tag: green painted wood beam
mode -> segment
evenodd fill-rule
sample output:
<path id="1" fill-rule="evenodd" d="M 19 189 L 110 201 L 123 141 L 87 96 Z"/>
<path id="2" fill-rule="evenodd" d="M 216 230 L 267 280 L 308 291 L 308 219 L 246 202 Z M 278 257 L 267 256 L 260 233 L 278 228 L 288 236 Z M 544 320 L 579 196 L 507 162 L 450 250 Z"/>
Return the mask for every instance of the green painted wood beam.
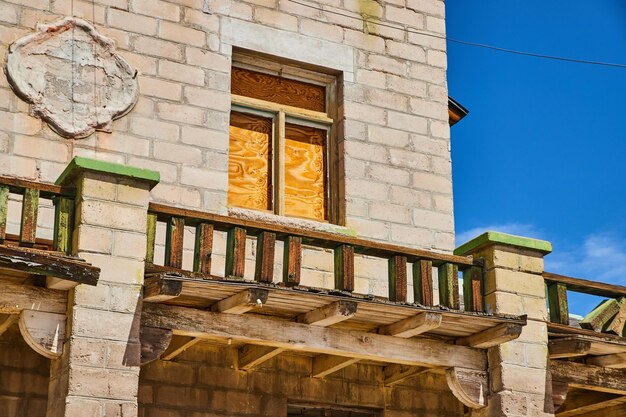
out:
<path id="1" fill-rule="evenodd" d="M 160 182 L 160 173 L 156 171 L 134 167 L 126 165 L 114 163 L 82 157 L 74 157 L 66 168 L 56 181 L 56 185 L 65 185 L 70 183 L 81 173 L 87 171 L 115 175 L 141 181 L 147 182 L 151 189 Z"/>
<path id="2" fill-rule="evenodd" d="M 511 246 L 522 249 L 537 251 L 546 254 L 552 252 L 552 246 L 550 242 L 542 240 L 523 237 L 507 234 L 493 231 L 489 231 L 469 241 L 455 249 L 454 254 L 457 255 L 462 256 L 470 254 L 486 246 L 495 244 L 507 246 Z"/>

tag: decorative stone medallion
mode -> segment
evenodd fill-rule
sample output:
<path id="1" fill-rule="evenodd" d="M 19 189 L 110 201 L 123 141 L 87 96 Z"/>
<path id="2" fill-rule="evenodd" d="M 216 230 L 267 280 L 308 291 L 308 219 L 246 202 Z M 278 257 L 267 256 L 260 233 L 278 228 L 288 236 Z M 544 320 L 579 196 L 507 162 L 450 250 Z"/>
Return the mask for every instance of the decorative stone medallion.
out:
<path id="1" fill-rule="evenodd" d="M 33 115 L 44 120 L 60 135 L 71 138 L 80 138 L 88 136 L 96 130 L 111 132 L 112 120 L 121 117 L 132 109 L 138 97 L 138 89 L 135 70 L 116 52 L 113 40 L 99 34 L 92 25 L 82 19 L 66 18 L 55 23 L 38 25 L 37 31 L 14 42 L 9 49 L 6 71 L 10 83 L 17 95 L 32 105 Z"/>

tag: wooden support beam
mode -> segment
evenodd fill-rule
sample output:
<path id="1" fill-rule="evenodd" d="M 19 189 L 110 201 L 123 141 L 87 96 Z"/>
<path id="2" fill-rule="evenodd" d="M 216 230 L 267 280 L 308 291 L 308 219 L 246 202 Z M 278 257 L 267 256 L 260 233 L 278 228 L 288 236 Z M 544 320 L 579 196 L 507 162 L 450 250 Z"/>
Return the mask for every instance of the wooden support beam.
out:
<path id="1" fill-rule="evenodd" d="M 257 246 L 255 270 L 255 280 L 261 282 L 269 283 L 273 282 L 275 259 L 275 250 L 276 234 L 271 232 L 266 232 L 264 231 L 259 234 L 257 238 Z"/>
<path id="2" fill-rule="evenodd" d="M 74 222 L 74 200 L 66 197 L 55 197 L 53 201 L 55 208 L 54 233 L 53 236 L 53 250 L 68 254 L 72 252 L 72 237 Z"/>
<path id="3" fill-rule="evenodd" d="M 576 390 L 569 395 L 567 400 L 558 410 L 555 415 L 559 417 L 570 417 L 588 414 L 594 411 L 604 410 L 607 408 L 626 403 L 626 396 L 602 392 L 592 391 Z"/>
<path id="4" fill-rule="evenodd" d="M 626 353 L 615 353 L 617 354 L 612 354 L 597 356 L 593 356 L 586 359 L 586 364 L 591 365 L 604 367 L 611 368 L 615 368 L 619 369 L 626 368 Z"/>
<path id="5" fill-rule="evenodd" d="M 154 255 L 156 239 L 157 219 L 157 214 L 148 212 L 147 217 L 147 221 L 146 230 L 147 236 L 146 253 L 146 257 L 145 262 L 150 264 L 154 264 Z"/>
<path id="6" fill-rule="evenodd" d="M 550 367 L 553 381 L 558 381 L 566 383 L 571 387 L 579 388 L 588 390 L 605 392 L 626 395 L 626 370 L 609 368 L 594 366 L 568 361 L 551 361 Z"/>
<path id="7" fill-rule="evenodd" d="M 442 341 L 426 339 L 407 339 L 371 333 L 315 326 L 283 321 L 251 315 L 222 314 L 190 308 L 153 303 L 147 303 L 143 306 L 142 325 L 171 329 L 174 334 L 209 339 L 236 340 L 246 343 L 283 348 L 291 350 L 348 357 L 358 359 L 427 367 L 449 367 L 462 365 L 466 369 L 484 370 L 487 366 L 486 352 L 483 350 L 449 344 Z"/>
<path id="8" fill-rule="evenodd" d="M 602 302 L 579 323 L 581 328 L 586 329 L 593 330 L 597 332 L 602 332 L 604 328 L 610 321 L 620 310 L 620 305 L 616 299 L 607 299 Z"/>
<path id="9" fill-rule="evenodd" d="M 243 279 L 245 270 L 245 254 L 246 238 L 247 234 L 246 229 L 238 227 L 228 229 L 227 238 L 225 268 L 225 276 L 227 277 Z"/>
<path id="10" fill-rule="evenodd" d="M 145 280 L 143 300 L 146 302 L 163 302 L 178 297 L 181 293 L 183 286 L 182 281 L 177 281 L 169 279 L 165 280 L 158 278 L 149 278 Z"/>
<path id="11" fill-rule="evenodd" d="M 19 317 L 19 328 L 23 338 L 31 348 L 41 355 L 49 359 L 56 359 L 61 356 L 65 339 L 66 323 L 66 315 L 64 314 L 30 310 L 23 310 Z"/>
<path id="12" fill-rule="evenodd" d="M 267 301 L 269 295 L 269 291 L 265 289 L 247 289 L 220 301 L 211 306 L 211 311 L 218 313 L 238 314 L 242 314 L 256 308 L 262 307 Z"/>
<path id="13" fill-rule="evenodd" d="M 349 245 L 341 245 L 334 249 L 334 267 L 335 289 L 342 291 L 348 291 L 350 292 L 354 290 L 354 247 Z"/>
<path id="14" fill-rule="evenodd" d="M 25 246 L 33 246 L 36 242 L 36 236 L 37 222 L 39 203 L 39 196 L 40 192 L 38 189 L 26 188 L 24 191 L 22 206 L 22 212 L 20 232 L 20 245 Z"/>
<path id="15" fill-rule="evenodd" d="M 378 331 L 379 334 L 394 336 L 404 338 L 410 338 L 434 329 L 440 326 L 442 321 L 442 314 L 431 312 L 424 312 L 392 324 L 382 327 Z"/>
<path id="16" fill-rule="evenodd" d="M 412 378 L 430 371 L 432 370 L 429 368 L 417 367 L 401 365 L 397 364 L 391 364 L 384 367 L 384 386 L 392 386 L 399 383 L 403 382 L 408 379 Z"/>
<path id="17" fill-rule="evenodd" d="M 355 315 L 357 310 L 357 303 L 350 301 L 340 300 L 303 314 L 297 317 L 297 322 L 300 323 L 324 327 L 332 325 L 349 319 Z"/>
<path id="18" fill-rule="evenodd" d="M 458 273 L 458 267 L 454 264 L 446 263 L 439 266 L 438 270 L 439 284 L 439 294 L 440 304 L 451 309 L 459 310 L 460 308 L 459 292 Z"/>
<path id="19" fill-rule="evenodd" d="M 145 326 L 140 327 L 140 344 L 141 344 L 139 365 L 145 365 L 158 359 L 168 348 L 172 339 L 172 330 L 151 327 Z M 127 363 L 127 365 L 132 365 L 136 366 L 138 364 L 131 363 Z"/>
<path id="20" fill-rule="evenodd" d="M 510 323 L 504 323 L 497 326 L 469 336 L 457 339 L 456 344 L 458 345 L 484 349 L 499 345 L 518 338 L 522 332 L 523 325 Z"/>
<path id="21" fill-rule="evenodd" d="M 193 271 L 198 273 L 207 274 L 211 274 L 211 261 L 213 241 L 214 226 L 211 224 L 202 222 L 198 224 L 196 227 Z"/>
<path id="22" fill-rule="evenodd" d="M 433 306 L 434 302 L 433 293 L 432 270 L 432 261 L 428 260 L 421 260 L 413 263 L 413 276 L 414 298 L 415 302 L 424 306 Z"/>
<path id="23" fill-rule="evenodd" d="M 357 358 L 349 358 L 324 354 L 322 354 L 313 358 L 312 367 L 312 372 L 311 376 L 317 378 L 323 378 L 329 375 L 355 363 L 360 360 Z"/>
<path id="24" fill-rule="evenodd" d="M 173 336 L 173 337 L 168 347 L 165 351 L 161 356 L 161 360 L 168 361 L 173 359 L 200 341 L 200 339 L 194 337 L 178 336 Z"/>
<path id="25" fill-rule="evenodd" d="M 8 315 L 3 319 L 5 320 L 0 321 L 0 337 L 7 330 L 18 320 L 19 316 L 17 315 Z"/>
<path id="26" fill-rule="evenodd" d="M 463 289 L 464 305 L 465 311 L 469 311 L 480 312 L 484 311 L 483 290 L 483 269 L 479 267 L 473 266 L 474 267 L 467 268 L 463 270 Z"/>
<path id="27" fill-rule="evenodd" d="M 446 371 L 446 378 L 449 388 L 457 399 L 466 406 L 472 409 L 479 409 L 487 406 L 487 398 L 489 393 L 488 382 L 488 376 L 486 371 L 469 370 L 456 367 L 452 367 Z"/>
<path id="28" fill-rule="evenodd" d="M 185 219 L 181 217 L 170 217 L 167 222 L 165 253 L 165 265 L 174 268 L 181 269 L 183 261 L 183 244 L 185 223 Z"/>
<path id="29" fill-rule="evenodd" d="M 0 186 L 0 242 L 3 242 L 6 236 L 6 227 L 8 216 L 8 203 L 10 191 L 8 187 L 4 186 Z"/>
<path id="30" fill-rule="evenodd" d="M 566 401 L 569 391 L 569 387 L 567 383 L 552 380 L 552 375 L 549 375 L 549 380 L 551 384 L 552 388 L 552 395 L 553 409 L 556 410 Z"/>
<path id="31" fill-rule="evenodd" d="M 547 293 L 550 317 L 550 322 L 557 323 L 568 325 L 569 323 L 569 317 L 567 295 L 567 286 L 562 283 L 548 283 L 547 288 Z"/>
<path id="32" fill-rule="evenodd" d="M 2 291 L 0 291 L 0 314 L 19 314 L 24 310 L 34 310 L 54 313 L 65 314 L 67 307 L 67 292 L 38 287 L 21 285 L 7 284 L 2 284 Z"/>
<path id="33" fill-rule="evenodd" d="M 302 253 L 302 238 L 297 236 L 289 236 L 284 240 L 283 267 L 283 283 L 288 286 L 295 286 L 300 284 Z"/>
<path id="34" fill-rule="evenodd" d="M 569 338 L 565 338 L 563 339 L 558 339 L 550 340 L 548 346 L 550 359 L 555 359 L 575 357 L 584 356 L 588 354 L 591 348 L 591 341 L 573 339 Z"/>
<path id="35" fill-rule="evenodd" d="M 407 297 L 407 258 L 404 256 L 394 256 L 389 259 L 388 264 L 389 295 L 389 300 L 397 302 L 405 302 Z"/>
<path id="36" fill-rule="evenodd" d="M 238 356 L 238 369 L 248 371 L 266 361 L 276 356 L 285 351 L 285 349 L 268 346 L 251 345 L 242 346 Z"/>
<path id="37" fill-rule="evenodd" d="M 611 320 L 604 330 L 607 333 L 611 333 L 620 336 L 624 336 L 624 328 L 626 321 L 626 297 L 621 297 L 618 301 L 618 305 L 619 309 L 615 316 Z"/>
<path id="38" fill-rule="evenodd" d="M 55 277 L 89 285 L 96 285 L 100 274 L 100 269 L 76 258 L 69 257 L 63 254 L 36 249 L 15 247 L 14 246 L 0 245 L 0 268 L 20 271 L 35 274 Z"/>

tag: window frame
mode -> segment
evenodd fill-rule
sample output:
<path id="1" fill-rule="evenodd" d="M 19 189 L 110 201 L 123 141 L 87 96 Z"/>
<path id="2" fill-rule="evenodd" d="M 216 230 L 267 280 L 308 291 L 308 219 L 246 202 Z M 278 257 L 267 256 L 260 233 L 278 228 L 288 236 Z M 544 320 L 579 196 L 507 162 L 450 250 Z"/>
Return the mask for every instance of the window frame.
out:
<path id="1" fill-rule="evenodd" d="M 272 214 L 293 218 L 303 218 L 285 215 L 285 200 L 284 196 L 285 184 L 285 130 L 287 123 L 327 130 L 326 145 L 326 179 L 327 188 L 325 192 L 326 211 L 324 219 L 304 218 L 311 221 L 336 224 L 341 224 L 339 203 L 338 150 L 338 142 L 337 138 L 338 122 L 337 90 L 338 76 L 323 73 L 261 57 L 255 54 L 233 53 L 232 67 L 239 68 L 325 87 L 325 112 L 316 111 L 272 102 L 231 93 L 231 111 L 253 114 L 273 118 L 271 163 L 272 169 Z"/>

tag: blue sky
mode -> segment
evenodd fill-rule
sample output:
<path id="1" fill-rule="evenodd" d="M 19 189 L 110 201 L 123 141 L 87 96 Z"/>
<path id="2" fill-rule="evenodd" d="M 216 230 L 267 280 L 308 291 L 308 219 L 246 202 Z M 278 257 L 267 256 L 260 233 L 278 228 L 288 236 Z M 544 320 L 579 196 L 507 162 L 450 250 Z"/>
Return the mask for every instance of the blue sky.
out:
<path id="1" fill-rule="evenodd" d="M 452 147 L 457 245 L 487 229 L 545 239 L 553 242 L 554 252 L 546 258 L 546 270 L 572 276 L 626 285 L 626 102 L 626 69 L 559 62 L 506 54 L 448 42 L 448 78 L 450 95 L 470 110 L 469 116 L 452 128 Z M 538 53 L 626 64 L 626 1 L 622 0 L 507 0 L 446 0 L 448 37 Z M 572 295 L 569 308 L 575 313 L 585 314 L 595 306 L 597 299 Z"/>

